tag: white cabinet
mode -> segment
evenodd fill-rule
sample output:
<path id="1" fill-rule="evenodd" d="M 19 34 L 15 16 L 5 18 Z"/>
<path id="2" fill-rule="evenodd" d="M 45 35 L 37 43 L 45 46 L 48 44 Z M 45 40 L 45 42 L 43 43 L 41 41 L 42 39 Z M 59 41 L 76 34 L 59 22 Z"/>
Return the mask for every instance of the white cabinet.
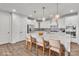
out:
<path id="1" fill-rule="evenodd" d="M 78 25 L 77 21 L 78 23 L 78 18 L 79 16 L 77 15 L 75 16 L 67 17 L 65 18 L 65 22 L 66 26 L 71 25 Z"/>
<path id="2" fill-rule="evenodd" d="M 40 22 L 40 28 L 50 28 L 50 21 L 43 21 L 45 22 Z"/>
<path id="3" fill-rule="evenodd" d="M 2 44 L 7 43 L 11 41 L 11 35 L 10 37 L 11 32 L 10 31 L 10 27 L 11 23 L 10 22 L 10 18 L 11 18 L 9 13 L 0 11 L 0 44 Z"/>
<path id="4" fill-rule="evenodd" d="M 77 16 L 66 17 L 65 20 L 66 27 L 67 26 L 75 26 L 77 28 L 75 30 L 71 29 L 65 31 L 74 32 L 76 32 L 76 38 L 71 38 L 71 42 L 73 42 L 77 43 L 78 41 L 77 37 L 79 36 L 78 33 L 78 29 L 79 31 L 78 27 L 78 23 L 79 15 L 75 15 Z"/>
<path id="5" fill-rule="evenodd" d="M 65 28 L 65 18 L 60 18 L 62 19 L 58 19 L 58 27 L 61 28 Z"/>

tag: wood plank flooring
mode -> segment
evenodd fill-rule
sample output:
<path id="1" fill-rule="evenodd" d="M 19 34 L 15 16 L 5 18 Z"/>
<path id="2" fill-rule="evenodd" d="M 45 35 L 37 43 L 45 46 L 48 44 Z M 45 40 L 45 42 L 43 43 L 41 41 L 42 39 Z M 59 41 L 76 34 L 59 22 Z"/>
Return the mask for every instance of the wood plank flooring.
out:
<path id="1" fill-rule="evenodd" d="M 34 54 L 27 49 L 25 45 L 25 41 L 21 41 L 23 42 L 19 42 L 14 44 L 8 44 L 0 45 L 0 56 L 34 56 Z"/>
<path id="2" fill-rule="evenodd" d="M 75 43 L 71 43 L 71 54 L 70 52 L 71 56 L 79 56 L 79 45 Z"/>
<path id="3" fill-rule="evenodd" d="M 0 45 L 0 56 L 38 56 L 36 54 L 36 50 L 34 48 L 32 49 L 33 51 L 28 50 L 25 43 L 27 42 L 24 41 L 20 41 L 22 42 L 18 42 L 14 44 L 9 44 L 11 43 Z M 40 51 L 39 56 L 43 56 L 42 51 Z"/>
<path id="4" fill-rule="evenodd" d="M 9 44 L 11 43 L 0 45 L 0 56 L 37 56 L 36 51 L 35 47 L 34 49 L 33 47 L 32 51 L 28 50 L 26 46 L 25 41 L 20 41 L 22 42 L 18 42 L 14 44 Z M 38 50 L 38 54 L 39 52 L 38 56 L 43 56 L 43 54 L 41 50 L 39 48 Z M 46 51 L 45 56 L 48 56 L 48 53 Z"/>
<path id="5" fill-rule="evenodd" d="M 22 42 L 18 42 L 14 44 L 9 44 L 11 43 L 0 45 L 0 56 L 36 56 L 36 54 L 34 50 L 32 52 L 26 48 L 25 43 L 25 41 L 20 41 Z M 79 45 L 74 43 L 71 43 L 71 51 L 70 55 L 73 56 L 79 56 Z M 40 51 L 40 55 L 41 54 L 40 56 L 42 55 Z"/>

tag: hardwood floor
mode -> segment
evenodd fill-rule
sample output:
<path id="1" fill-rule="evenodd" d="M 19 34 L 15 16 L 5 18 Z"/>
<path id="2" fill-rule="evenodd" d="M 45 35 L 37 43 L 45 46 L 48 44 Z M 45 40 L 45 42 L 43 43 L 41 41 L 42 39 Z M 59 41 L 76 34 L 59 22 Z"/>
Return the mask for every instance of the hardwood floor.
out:
<path id="1" fill-rule="evenodd" d="M 19 42 L 14 44 L 11 44 L 7 43 L 9 44 L 0 45 L 0 56 L 33 56 L 35 55 L 31 52 L 27 50 L 29 49 L 26 49 L 25 42 L 26 41 L 21 41 L 23 42 Z"/>
<path id="2" fill-rule="evenodd" d="M 11 43 L 0 45 L 0 56 L 36 56 L 35 50 L 32 51 L 32 52 L 26 48 L 25 43 L 25 41 L 20 41 L 22 42 L 18 42 L 14 44 L 9 44 Z M 71 51 L 70 55 L 73 56 L 79 56 L 79 45 L 74 43 L 71 43 Z M 40 50 L 39 56 L 41 56 L 42 55 Z"/>
<path id="3" fill-rule="evenodd" d="M 71 51 L 70 55 L 73 56 L 79 56 L 79 45 L 75 43 L 71 43 Z"/>
<path id="4" fill-rule="evenodd" d="M 14 44 L 9 44 L 11 43 L 0 45 L 0 56 L 37 56 L 36 51 L 36 49 L 34 48 L 32 48 L 32 51 L 28 50 L 26 46 L 24 45 L 26 45 L 25 42 L 26 41 L 20 41 L 22 42 L 18 42 Z M 43 54 L 41 50 L 39 48 L 38 50 L 38 54 L 39 52 L 38 56 L 43 56 Z M 49 51 L 45 52 L 45 56 L 48 56 L 48 52 Z M 52 56 L 53 56 L 53 55 L 52 54 Z"/>
<path id="5" fill-rule="evenodd" d="M 0 56 L 37 56 L 35 49 L 34 47 L 32 50 L 33 51 L 28 50 L 26 46 L 25 47 L 26 43 L 25 45 L 26 42 L 24 41 L 20 41 L 22 42 L 18 42 L 14 44 L 7 43 L 7 44 L 0 45 Z M 38 56 L 43 56 L 41 49 L 40 52 Z"/>

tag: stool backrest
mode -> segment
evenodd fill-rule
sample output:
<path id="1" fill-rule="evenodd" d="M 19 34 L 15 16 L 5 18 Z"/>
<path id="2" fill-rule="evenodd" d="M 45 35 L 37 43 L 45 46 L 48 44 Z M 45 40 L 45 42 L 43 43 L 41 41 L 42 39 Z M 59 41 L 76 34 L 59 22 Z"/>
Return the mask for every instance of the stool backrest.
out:
<path id="1" fill-rule="evenodd" d="M 28 40 L 32 41 L 32 36 L 30 35 L 26 38 L 28 38 Z"/>
<path id="2" fill-rule="evenodd" d="M 32 42 L 36 42 L 36 38 L 32 37 Z"/>
<path id="3" fill-rule="evenodd" d="M 49 41 L 47 41 L 43 38 L 42 37 L 44 47 L 45 46 L 49 46 Z"/>

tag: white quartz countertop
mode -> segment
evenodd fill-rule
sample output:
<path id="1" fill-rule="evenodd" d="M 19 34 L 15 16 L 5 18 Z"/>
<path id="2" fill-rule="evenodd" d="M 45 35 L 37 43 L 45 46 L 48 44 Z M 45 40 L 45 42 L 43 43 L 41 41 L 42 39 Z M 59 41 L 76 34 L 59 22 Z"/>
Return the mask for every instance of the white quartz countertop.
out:
<path id="1" fill-rule="evenodd" d="M 70 40 L 71 40 L 70 36 L 65 34 L 66 33 L 58 32 L 53 32 L 49 33 L 44 31 L 42 31 L 44 34 L 42 37 L 38 35 L 38 32 L 40 31 L 37 31 L 33 33 L 29 33 L 34 37 L 35 37 L 38 42 L 42 42 L 42 38 L 43 36 L 45 40 L 54 40 L 52 39 L 56 40 L 60 40 L 61 44 L 63 44 L 64 45 L 66 50 L 69 52 L 70 52 Z M 28 33 L 28 35 L 29 35 L 29 34 Z"/>

